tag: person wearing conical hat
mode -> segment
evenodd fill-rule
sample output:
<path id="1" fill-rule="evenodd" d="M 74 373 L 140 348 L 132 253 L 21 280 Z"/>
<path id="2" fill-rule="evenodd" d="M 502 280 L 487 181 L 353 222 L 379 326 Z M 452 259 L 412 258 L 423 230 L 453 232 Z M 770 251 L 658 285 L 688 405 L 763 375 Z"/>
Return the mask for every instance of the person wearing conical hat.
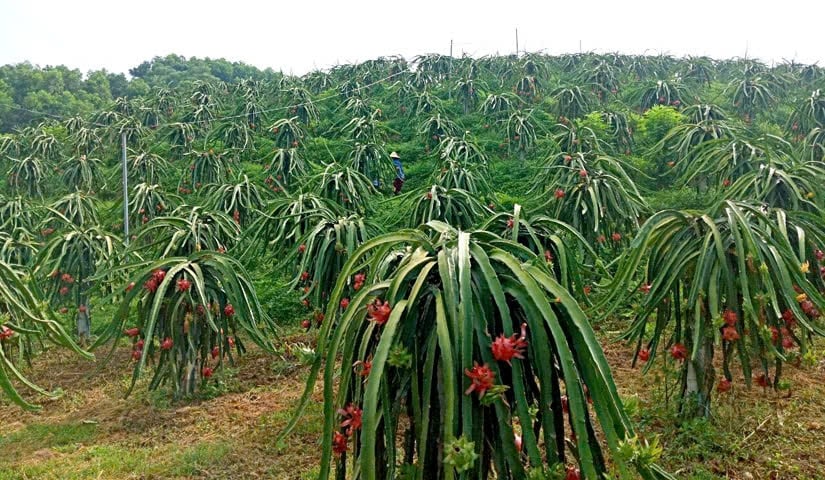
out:
<path id="1" fill-rule="evenodd" d="M 395 196 L 396 195 L 400 194 L 402 188 L 405 180 L 405 176 L 400 158 L 400 157 L 396 151 L 391 152 L 390 157 L 396 170 L 396 177 L 393 182 L 394 192 Z"/>

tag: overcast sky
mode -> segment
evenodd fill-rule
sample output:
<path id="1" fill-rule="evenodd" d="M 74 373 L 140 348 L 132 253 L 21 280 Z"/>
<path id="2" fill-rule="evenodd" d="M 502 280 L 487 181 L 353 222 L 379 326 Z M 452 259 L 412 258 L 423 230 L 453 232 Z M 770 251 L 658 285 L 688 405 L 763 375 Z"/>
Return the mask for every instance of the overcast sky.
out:
<path id="1" fill-rule="evenodd" d="M 62 64 L 85 71 L 102 68 L 122 73 L 146 60 L 171 53 L 189 56 L 224 58 L 299 74 L 313 69 L 396 54 L 409 57 L 422 53 L 449 53 L 450 41 L 454 41 L 453 54 L 512 53 L 515 49 L 515 28 L 519 31 L 520 48 L 557 54 L 582 50 L 705 55 L 721 58 L 746 55 L 776 62 L 788 59 L 825 65 L 825 38 L 818 22 L 825 18 L 825 2 L 818 0 L 788 0 L 781 2 L 727 0 L 651 1 L 610 1 L 578 0 L 513 1 L 381 0 L 291 1 L 209 0 L 0 0 L 0 64 L 29 61 L 40 66 Z"/>

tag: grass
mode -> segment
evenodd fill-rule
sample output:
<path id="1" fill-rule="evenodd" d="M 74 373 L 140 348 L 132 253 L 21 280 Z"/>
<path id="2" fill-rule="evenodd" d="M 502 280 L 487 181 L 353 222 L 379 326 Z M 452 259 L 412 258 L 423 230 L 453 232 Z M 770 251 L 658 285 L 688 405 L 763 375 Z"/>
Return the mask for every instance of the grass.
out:
<path id="1" fill-rule="evenodd" d="M 279 443 L 276 436 L 290 419 L 309 369 L 292 355 L 267 356 L 255 351 L 239 361 L 237 368 L 228 371 L 206 394 L 186 402 L 173 402 L 161 392 L 147 393 L 144 381 L 128 399 L 123 398 L 131 365 L 127 350 L 118 350 L 112 363 L 95 376 L 84 375 L 94 370 L 94 365 L 81 362 L 57 349 L 37 358 L 30 375 L 45 385 L 62 385 L 68 394 L 44 404 L 41 412 L 29 413 L 9 405 L 0 405 L 0 479 L 239 479 L 244 478 L 311 479 L 316 477 L 323 423 L 320 384 L 303 418 L 292 435 Z M 739 378 L 732 392 L 714 401 L 714 418 L 677 425 L 671 384 L 657 367 L 645 375 L 630 366 L 632 351 L 625 345 L 610 342 L 610 325 L 602 325 L 600 334 L 621 395 L 634 405 L 632 416 L 642 437 L 658 436 L 664 448 L 663 465 L 679 479 L 819 479 L 825 471 L 825 388 L 821 381 L 825 368 L 821 360 L 808 367 L 786 370 L 792 385 L 791 391 L 775 393 L 756 388 L 748 390 Z M 288 343 L 312 343 L 312 339 L 301 334 L 284 337 Z M 81 374 L 50 375 L 57 363 L 61 372 L 85 372 Z"/>

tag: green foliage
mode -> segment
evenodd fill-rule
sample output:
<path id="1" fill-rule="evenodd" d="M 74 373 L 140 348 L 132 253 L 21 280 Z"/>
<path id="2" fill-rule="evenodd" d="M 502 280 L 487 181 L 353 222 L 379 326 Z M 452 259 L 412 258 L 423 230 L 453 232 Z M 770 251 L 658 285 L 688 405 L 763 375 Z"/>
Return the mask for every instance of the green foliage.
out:
<path id="1" fill-rule="evenodd" d="M 684 116 L 675 108 L 668 106 L 657 105 L 652 107 L 643 114 L 637 125 L 640 146 L 652 146 L 661 141 L 670 130 L 679 125 L 685 121 Z"/>
<path id="2" fill-rule="evenodd" d="M 413 228 L 433 220 L 440 220 L 456 227 L 465 229 L 474 226 L 485 216 L 491 212 L 474 193 L 456 188 L 447 189 L 439 185 L 433 185 L 427 190 L 412 197 L 415 201 L 410 209 L 408 225 Z"/>
<path id="3" fill-rule="evenodd" d="M 202 250 L 221 251 L 226 251 L 234 246 L 240 238 L 240 227 L 232 217 L 221 211 L 183 204 L 164 216 L 158 216 L 145 225 L 140 231 L 134 241 L 132 249 L 148 251 L 161 257 L 178 256 L 187 256 Z"/>
<path id="4" fill-rule="evenodd" d="M 167 210 L 173 210 L 181 201 L 181 199 L 164 192 L 160 186 L 156 184 L 152 185 L 144 183 L 140 183 L 134 187 L 129 200 L 129 214 L 131 219 L 140 220 L 138 227 L 146 224 L 151 220 L 159 216 L 164 216 Z"/>
<path id="5" fill-rule="evenodd" d="M 261 189 L 251 182 L 247 176 L 243 175 L 242 180 L 235 184 L 222 185 L 207 185 L 205 194 L 208 199 L 208 203 L 216 210 L 231 215 L 236 224 L 240 226 L 246 226 L 256 219 L 259 213 L 265 206 L 264 194 Z"/>
<path id="6" fill-rule="evenodd" d="M 275 324 L 262 309 L 248 274 L 240 263 L 230 257 L 204 250 L 186 257 L 171 257 L 156 261 L 145 262 L 120 268 L 132 272 L 113 321 L 97 345 L 125 334 L 132 338 L 135 363 L 131 384 L 127 393 L 131 391 L 147 364 L 153 364 L 153 376 L 149 384 L 150 391 L 168 383 L 177 398 L 194 394 L 199 381 L 205 385 L 216 370 L 223 368 L 225 362 L 233 362 L 233 348 L 237 355 L 243 354 L 245 350 L 241 333 L 263 349 L 273 352 L 272 338 L 275 334 Z M 136 313 L 136 334 L 123 333 L 133 309 Z"/>
<path id="7" fill-rule="evenodd" d="M 301 293 L 293 288 L 291 278 L 275 278 L 268 274 L 258 279 L 254 279 L 253 283 L 263 311 L 267 313 L 277 326 L 296 326 L 300 324 L 301 320 L 307 317 L 307 309 L 301 303 Z"/>
<path id="8" fill-rule="evenodd" d="M 90 339 L 92 309 L 90 294 L 92 288 L 102 279 L 103 285 L 109 285 L 113 278 L 105 273 L 107 268 L 111 267 L 118 258 L 122 245 L 121 240 L 97 225 L 76 225 L 55 211 L 62 224 L 61 232 L 52 236 L 41 249 L 35 261 L 37 268 L 34 273 L 40 278 L 44 278 L 45 290 L 52 306 L 64 308 L 66 312 L 76 313 L 76 324 L 78 336 L 84 343 Z"/>
<path id="9" fill-rule="evenodd" d="M 317 356 L 298 410 L 300 414 L 314 389 L 320 369 L 324 367 L 324 421 L 323 453 L 319 478 L 327 478 L 333 463 L 333 438 L 339 454 L 353 445 L 353 465 L 358 479 L 394 478 L 397 458 L 418 459 L 411 467 L 422 478 L 451 478 L 453 468 L 475 477 L 495 465 L 501 475 L 525 477 L 525 462 L 533 468 L 548 468 L 564 461 L 567 424 L 564 419 L 562 394 L 566 397 L 579 465 L 584 475 L 595 478 L 607 468 L 592 422 L 597 421 L 612 447 L 634 435 L 606 367 L 606 361 L 585 316 L 568 292 L 554 280 L 541 259 L 519 245 L 486 232 L 461 232 L 437 221 L 419 229 L 392 233 L 367 242 L 349 258 L 331 294 L 318 341 Z M 528 341 L 524 358 L 495 358 L 490 342 L 502 337 Z M 390 352 L 399 344 L 412 353 L 412 368 L 394 367 L 388 364 Z M 400 415 L 406 415 L 413 430 L 409 441 L 400 446 L 395 441 Z M 666 478 L 657 467 L 635 465 L 644 478 Z M 514 423 L 522 425 L 523 453 L 516 451 Z M 356 407 L 364 425 L 361 429 L 346 422 Z M 357 287 L 350 281 L 358 271 L 366 274 L 365 284 Z M 368 373 L 351 365 L 370 360 Z M 338 473 L 345 476 L 346 462 L 338 460 Z M 588 395 L 593 398 L 594 416 L 588 414 Z M 536 408 L 539 415 L 531 416 L 530 408 Z M 297 423 L 297 415 L 285 433 Z"/>
<path id="10" fill-rule="evenodd" d="M 823 281 L 819 273 L 820 250 L 825 243 L 825 225 L 818 215 L 764 208 L 728 201 L 709 213 L 694 211 L 662 211 L 649 218 L 624 254 L 608 292 L 599 304 L 611 312 L 642 285 L 643 295 L 640 308 L 624 337 L 636 342 L 637 352 L 644 349 L 650 357 L 649 366 L 658 354 L 671 348 L 683 347 L 681 407 L 686 416 L 709 415 L 710 397 L 715 381 L 712 359 L 715 351 L 721 351 L 724 376 L 730 382 L 732 363 L 737 357 L 747 385 L 752 382 L 752 358 L 759 359 L 758 380 L 778 386 L 782 364 L 798 352 L 804 356 L 811 335 L 824 333 L 817 305 L 825 304 L 821 292 Z M 640 267 L 644 273 L 641 279 L 634 275 Z"/>
<path id="11" fill-rule="evenodd" d="M 629 167 L 620 159 L 603 155 L 585 154 L 579 153 L 574 155 L 566 154 L 552 155 L 546 160 L 541 172 L 535 178 L 532 191 L 539 193 L 544 201 L 544 207 L 550 211 L 552 216 L 569 224 L 578 230 L 592 243 L 604 243 L 608 235 L 631 233 L 637 227 L 639 219 L 648 209 L 647 205 L 627 171 Z"/>
<path id="12" fill-rule="evenodd" d="M 308 184 L 313 187 L 316 194 L 341 205 L 345 209 L 361 213 L 368 211 L 370 198 L 377 192 L 370 179 L 350 166 L 336 162 L 329 164 L 319 173 L 308 179 Z"/>
<path id="13" fill-rule="evenodd" d="M 302 300 L 308 308 L 321 306 L 328 297 L 330 288 L 339 277 L 343 266 L 351 254 L 366 241 L 376 235 L 377 229 L 374 225 L 358 215 L 336 216 L 332 210 L 322 210 L 319 215 L 314 216 L 310 227 L 300 238 L 298 248 L 288 253 L 282 265 L 286 266 L 285 271 L 292 274 L 292 287 L 302 289 Z"/>
<path id="14" fill-rule="evenodd" d="M 4 262 L 0 262 L 0 306 L 4 312 L 0 316 L 0 391 L 14 403 L 26 409 L 33 410 L 40 408 L 22 397 L 15 383 L 44 396 L 53 398 L 58 396 L 60 392 L 48 392 L 27 379 L 21 372 L 19 362 L 30 361 L 35 353 L 39 343 L 44 341 L 65 347 L 91 360 L 92 355 L 82 350 L 51 314 L 41 299 L 41 294 L 31 282 L 31 278 L 27 273 L 12 267 Z"/>

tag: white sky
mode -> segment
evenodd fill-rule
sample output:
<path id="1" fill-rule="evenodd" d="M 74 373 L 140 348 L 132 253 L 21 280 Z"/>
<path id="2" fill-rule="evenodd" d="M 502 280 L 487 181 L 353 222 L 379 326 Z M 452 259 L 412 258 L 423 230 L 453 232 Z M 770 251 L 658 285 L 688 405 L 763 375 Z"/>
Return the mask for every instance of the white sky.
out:
<path id="1" fill-rule="evenodd" d="M 518 28 L 521 48 L 557 53 L 578 52 L 580 40 L 584 50 L 709 55 L 720 59 L 747 54 L 767 61 L 789 59 L 825 66 L 825 42 L 820 24 L 825 16 L 825 3 L 821 0 L 788 0 L 780 2 L 725 0 L 650 1 L 614 0 L 477 1 L 412 0 L 404 2 L 365 0 L 310 1 L 306 0 L 230 1 L 200 0 L 0 0 L 0 64 L 29 61 L 40 66 L 62 64 L 85 71 L 102 68 L 121 73 L 155 56 L 173 53 L 189 56 L 220 58 L 301 74 L 311 69 L 396 54 L 409 57 L 422 53 L 449 53 L 450 39 L 455 41 L 454 54 L 512 53 L 515 49 L 514 29 Z"/>

